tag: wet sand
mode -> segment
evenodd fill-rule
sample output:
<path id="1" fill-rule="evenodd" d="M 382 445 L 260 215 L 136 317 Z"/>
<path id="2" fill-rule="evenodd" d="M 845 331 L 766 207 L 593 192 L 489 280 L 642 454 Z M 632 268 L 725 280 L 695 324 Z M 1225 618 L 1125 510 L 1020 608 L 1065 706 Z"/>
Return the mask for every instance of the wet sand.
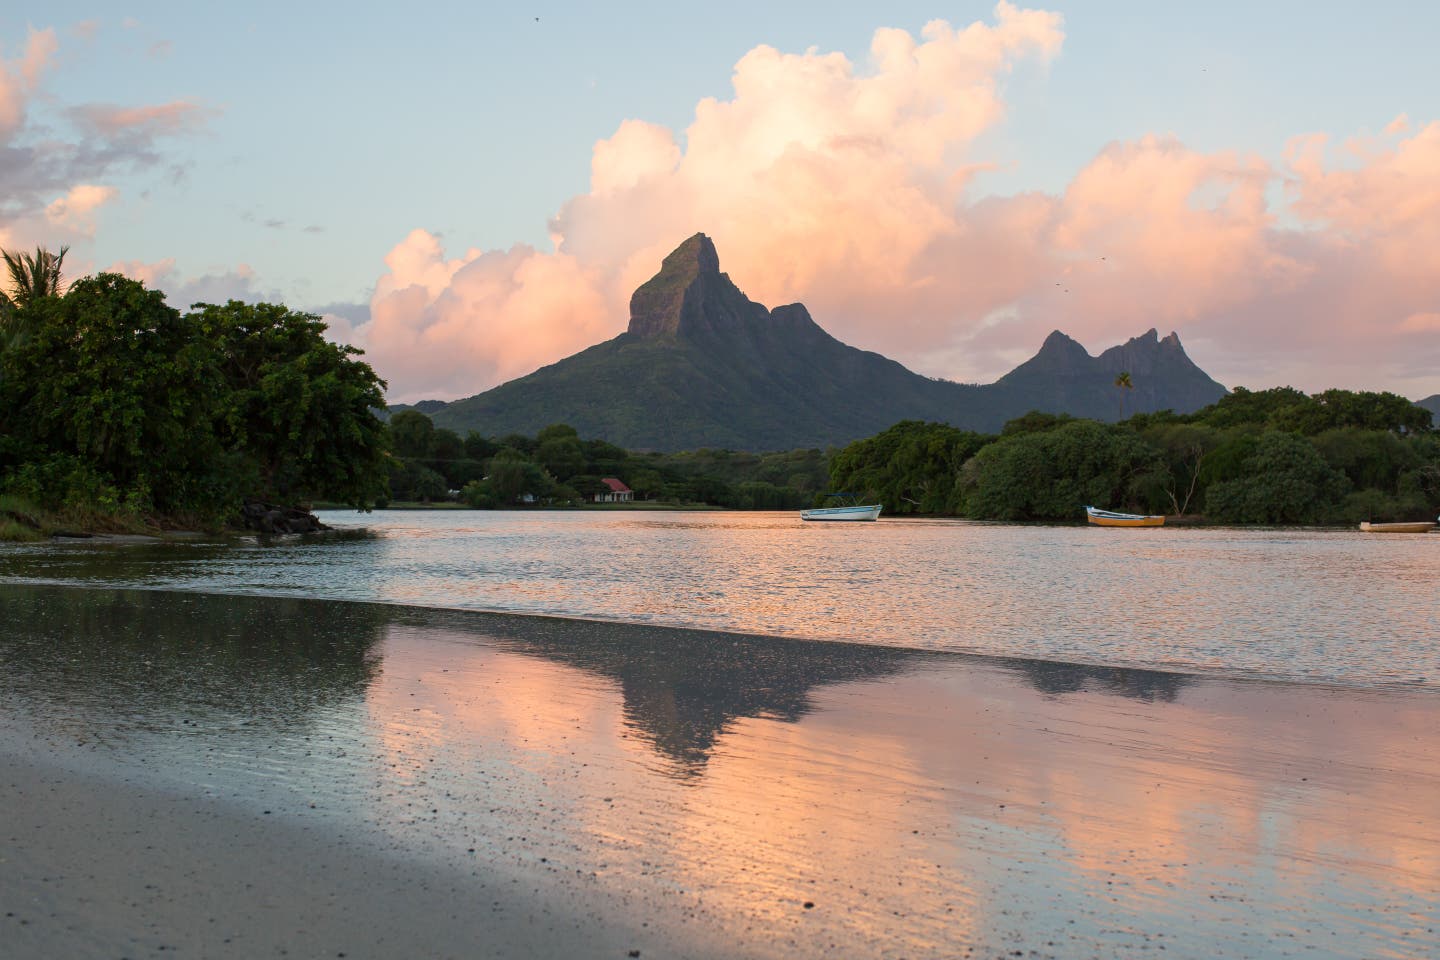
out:
<path id="1" fill-rule="evenodd" d="M 1426 957 L 1440 949 L 1440 700 L 1435 691 L 1293 685 L 685 631 L 326 602 L 3 585 L 0 596 L 0 939 L 5 957 L 290 956 L 669 956 Z"/>
<path id="2" fill-rule="evenodd" d="M 650 931 L 620 913 L 592 914 L 604 901 L 545 896 L 527 879 L 479 863 L 469 872 L 417 858 L 394 857 L 342 831 L 234 808 L 200 792 L 158 788 L 66 771 L 6 751 L 0 793 L 6 853 L 0 860 L 0 954 L 8 958 L 231 957 L 624 957 L 656 940 Z M 699 933 L 666 930 L 667 954 L 703 957 L 726 957 Z"/>

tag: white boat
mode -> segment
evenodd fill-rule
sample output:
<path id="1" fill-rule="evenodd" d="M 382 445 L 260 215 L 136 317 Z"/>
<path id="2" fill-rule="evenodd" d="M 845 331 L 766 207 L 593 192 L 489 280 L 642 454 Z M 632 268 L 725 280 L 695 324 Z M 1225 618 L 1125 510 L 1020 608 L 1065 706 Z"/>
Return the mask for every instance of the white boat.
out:
<path id="1" fill-rule="evenodd" d="M 879 504 L 815 508 L 800 511 L 800 519 L 810 521 L 874 521 L 879 517 L 883 505 Z"/>
<path id="2" fill-rule="evenodd" d="M 1087 506 L 1086 510 L 1088 522 L 1094 525 L 1114 527 L 1148 527 L 1163 526 L 1165 519 L 1164 515 L 1141 515 L 1115 512 Z"/>

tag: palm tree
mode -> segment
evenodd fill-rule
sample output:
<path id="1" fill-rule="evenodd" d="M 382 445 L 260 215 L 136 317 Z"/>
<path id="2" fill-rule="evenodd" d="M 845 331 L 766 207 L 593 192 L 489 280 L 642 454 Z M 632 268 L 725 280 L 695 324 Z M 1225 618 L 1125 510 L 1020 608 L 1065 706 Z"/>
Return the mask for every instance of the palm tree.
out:
<path id="1" fill-rule="evenodd" d="M 9 274 L 9 293 L 0 289 L 0 352 L 14 348 L 26 339 L 25 317 L 19 312 L 36 300 L 59 296 L 62 282 L 61 267 L 69 247 L 62 246 L 57 254 L 38 247 L 33 255 L 0 250 L 0 254 Z"/>
<path id="2" fill-rule="evenodd" d="M 0 254 L 9 273 L 10 289 L 8 296 L 1 294 L 5 298 L 4 302 L 21 309 L 34 300 L 45 297 L 59 296 L 61 285 L 61 269 L 68 247 L 62 246 L 57 254 L 38 247 L 33 255 L 0 250 Z"/>
<path id="3" fill-rule="evenodd" d="M 1119 396 L 1120 410 L 1120 421 L 1124 421 L 1125 391 L 1133 390 L 1133 383 L 1129 371 L 1121 371 L 1114 380 L 1114 386 L 1120 390 Z"/>

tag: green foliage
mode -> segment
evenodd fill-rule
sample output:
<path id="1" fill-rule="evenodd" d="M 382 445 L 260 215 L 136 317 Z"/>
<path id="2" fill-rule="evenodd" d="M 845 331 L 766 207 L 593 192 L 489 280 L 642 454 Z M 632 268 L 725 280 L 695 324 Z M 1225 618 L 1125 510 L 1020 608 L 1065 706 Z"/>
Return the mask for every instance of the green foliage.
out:
<path id="1" fill-rule="evenodd" d="M 392 449 L 396 456 L 411 458 L 425 458 L 429 456 L 435 429 L 429 416 L 414 410 L 407 410 L 394 414 L 388 421 Z"/>
<path id="2" fill-rule="evenodd" d="M 1295 434 L 1272 429 L 1260 436 L 1250 457 L 1245 461 L 1243 477 L 1214 484 L 1205 492 L 1206 514 L 1222 522 L 1245 523 L 1315 523 L 1332 514 L 1351 486 L 1344 475 L 1329 465 L 1310 442 Z"/>
<path id="3" fill-rule="evenodd" d="M 1022 434 L 1002 438 L 982 448 L 962 469 L 960 489 L 965 514 L 976 518 L 1006 520 L 1072 520 L 1081 515 L 1084 505 L 1103 505 L 1114 509 L 1149 508 L 1141 499 L 1154 474 L 1164 468 L 1158 453 L 1130 430 L 1081 419 L 1047 432 Z"/>
<path id="4" fill-rule="evenodd" d="M 1262 427 L 1300 419 L 1313 402 L 1304 393 L 1289 386 L 1257 391 L 1252 391 L 1243 387 L 1236 387 L 1214 404 L 1194 413 L 1193 420 L 1216 428 L 1225 429 L 1243 425 Z"/>
<path id="5" fill-rule="evenodd" d="M 464 451 L 466 458 L 478 461 L 484 461 L 494 456 L 500 445 L 472 430 L 468 432 L 463 442 Z"/>
<path id="6" fill-rule="evenodd" d="M 569 439 L 579 441 L 579 435 L 575 428 L 563 423 L 561 424 L 553 424 L 544 428 L 538 432 L 535 439 L 537 446 L 542 445 L 548 441 L 563 440 Z"/>
<path id="7" fill-rule="evenodd" d="M 202 305 L 184 317 L 139 282 L 111 273 L 82 279 L 59 297 L 59 254 L 27 273 L 33 290 L 11 301 L 8 335 L 0 355 L 0 466 L 6 487 L 26 491 L 49 509 L 90 512 L 126 523 L 154 514 L 210 524 L 236 513 L 244 496 L 293 502 L 314 497 L 368 508 L 385 490 L 384 432 L 371 410 L 383 404 L 382 383 L 354 349 L 326 342 L 319 318 L 267 304 Z"/>
<path id="8" fill-rule="evenodd" d="M 225 448 L 256 464 L 260 497 L 290 503 L 311 499 L 341 502 L 359 509 L 369 509 L 384 491 L 386 481 L 385 428 L 372 411 L 384 406 L 383 383 L 369 366 L 358 359 L 359 349 L 324 340 L 325 324 L 314 314 L 294 312 L 281 305 L 232 301 L 223 306 L 197 304 L 187 319 L 204 334 L 203 347 L 218 343 L 220 372 L 225 386 L 220 396 L 220 439 Z"/>
<path id="9" fill-rule="evenodd" d="M 444 476 L 415 460 L 401 460 L 397 458 L 390 462 L 388 481 L 391 498 L 396 501 L 407 502 L 429 502 L 444 499 L 449 489 Z"/>
<path id="10" fill-rule="evenodd" d="M 1309 396 L 1289 386 L 1253 392 L 1238 386 L 1218 402 L 1193 414 L 1190 420 L 1223 429 L 1247 425 L 1313 436 L 1329 430 L 1349 428 L 1422 434 L 1432 429 L 1431 412 L 1394 393 L 1361 392 L 1333 389 Z"/>
<path id="11" fill-rule="evenodd" d="M 1409 439 L 1387 430 L 1364 429 L 1348 427 L 1326 431 L 1314 437 L 1312 442 L 1316 450 L 1330 466 L 1344 473 L 1356 489 L 1372 488 L 1394 493 L 1398 489 L 1400 475 L 1421 465 L 1421 456 L 1414 443 Z"/>
<path id="12" fill-rule="evenodd" d="M 944 424 L 902 421 L 874 437 L 851 444 L 832 457 L 830 475 L 831 489 L 856 492 L 868 502 L 879 500 L 889 514 L 958 512 L 960 505 L 956 484 L 961 466 L 990 439 L 983 435 L 961 431 Z"/>
<path id="13" fill-rule="evenodd" d="M 1166 511 L 1176 515 L 1185 515 L 1192 504 L 1201 503 L 1206 485 L 1202 481 L 1207 460 L 1223 444 L 1223 434 L 1214 428 L 1201 424 L 1182 423 L 1171 419 L 1158 421 L 1152 420 L 1140 432 L 1141 438 L 1160 453 L 1165 469 L 1149 474 L 1156 486 L 1145 498 L 1149 503 L 1162 502 Z M 1133 418 L 1127 425 L 1135 426 Z"/>
<path id="14" fill-rule="evenodd" d="M 1025 433 L 1045 432 L 1074 421 L 1077 418 L 1064 414 L 1054 414 L 1037 411 L 1031 411 L 1022 416 L 1008 421 L 1002 429 L 1002 436 L 1010 436 Z"/>
<path id="15" fill-rule="evenodd" d="M 147 490 L 159 511 L 224 509 L 223 488 L 206 490 L 221 501 L 194 502 L 202 493 L 189 481 L 208 472 L 221 452 L 214 421 L 221 384 L 213 344 L 196 335 L 194 328 L 164 302 L 162 295 L 116 273 L 78 280 L 65 297 L 34 301 L 22 311 L 30 315 L 28 339 L 4 353 L 5 377 L 0 383 L 6 427 L 39 449 L 77 457 L 127 491 Z"/>
<path id="16" fill-rule="evenodd" d="M 554 435 L 541 439 L 536 450 L 535 458 L 549 473 L 558 479 L 566 480 L 585 471 L 587 466 L 587 459 L 581 442 L 572 432 L 568 435 L 558 436 Z"/>
<path id="17" fill-rule="evenodd" d="M 554 483 L 552 478 L 537 464 L 527 459 L 518 451 L 508 447 L 503 449 L 490 461 L 486 483 L 499 503 L 519 503 L 527 496 L 538 500 L 548 496 Z"/>
<path id="18" fill-rule="evenodd" d="M 421 447 L 433 458 L 436 443 L 395 444 L 416 453 L 416 462 L 432 466 L 471 505 L 491 507 L 527 502 L 588 502 L 605 489 L 601 478 L 619 477 L 643 500 L 713 504 L 742 509 L 788 509 L 815 504 L 826 490 L 848 490 L 885 504 L 886 514 L 956 514 L 989 519 L 1078 521 L 1086 504 L 1151 513 L 1192 514 L 1204 506 L 1212 518 L 1246 522 L 1350 521 L 1429 512 L 1440 498 L 1440 435 L 1428 428 L 1427 413 L 1391 395 L 1331 391 L 1310 396 L 1289 388 L 1254 392 L 1242 390 L 1193 416 L 1165 411 L 1139 414 L 1115 425 L 1034 411 L 1007 423 L 1000 437 L 964 432 L 944 424 L 904 421 L 837 451 L 801 450 L 763 454 L 708 448 L 673 454 L 632 453 L 600 439 L 584 439 L 568 424 L 549 424 L 533 438 L 513 433 L 497 440 L 472 431 L 460 445 L 469 457 L 486 456 L 486 477 L 463 471 L 476 460 L 420 459 Z M 391 421 L 426 437 L 442 435 L 414 411 Z M 396 472 L 391 484 L 403 486 L 406 475 Z M 1117 377 L 1121 398 L 1127 389 Z"/>
<path id="19" fill-rule="evenodd" d="M 476 480 L 466 484 L 461 492 L 461 500 L 472 507 L 482 509 L 492 509 L 502 505 L 500 501 L 488 483 Z"/>
<path id="20" fill-rule="evenodd" d="M 792 489 L 780 487 L 763 481 L 749 481 L 738 484 L 727 499 L 725 505 L 736 509 L 749 510 L 769 510 L 796 509 L 802 505 L 802 501 Z"/>

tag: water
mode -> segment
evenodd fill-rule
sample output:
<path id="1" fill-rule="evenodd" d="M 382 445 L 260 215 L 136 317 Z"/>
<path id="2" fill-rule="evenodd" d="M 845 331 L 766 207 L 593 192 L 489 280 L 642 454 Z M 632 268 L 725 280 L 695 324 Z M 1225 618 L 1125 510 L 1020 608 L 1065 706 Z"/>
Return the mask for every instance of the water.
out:
<path id="1" fill-rule="evenodd" d="M 389 511 L 369 515 L 327 511 L 322 518 L 348 536 L 240 544 L 0 545 L 0 582 L 63 583 L 330 598 L 527 613 L 1070 662 L 1365 686 L 1440 685 L 1440 535 L 1376 536 L 1346 530 L 1206 529 L 1104 530 L 1082 526 L 1027 526 L 948 521 L 886 519 L 874 524 L 805 524 L 792 513 L 734 513 Z"/>
<path id="2" fill-rule="evenodd" d="M 0 799 L 10 840 L 0 878 L 0 936 L 9 957 L 104 956 L 93 944 L 125 944 L 130 955 L 258 956 L 284 951 L 218 944 L 216 929 L 256 935 L 249 912 L 291 956 L 469 955 L 487 943 L 495 888 L 537 892 L 534 931 L 623 916 L 639 929 L 615 950 L 511 950 L 518 955 L 787 957 L 982 957 L 1367 958 L 1406 960 L 1440 955 L 1440 700 L 1427 691 L 1282 684 L 927 653 L 888 646 L 801 642 L 649 627 L 296 599 L 0 584 Z M 332 876 L 306 873 L 288 846 L 253 874 L 205 842 L 263 851 L 297 837 L 442 868 L 412 917 L 388 931 L 409 949 L 367 941 L 364 917 L 391 894 L 383 861 L 365 861 L 369 897 L 340 899 L 337 939 L 305 939 L 332 897 Z M 108 783 L 93 814 L 71 824 L 52 787 L 55 767 Z M 277 881 L 302 889 L 303 929 L 274 900 Z M 100 884 L 117 848 L 145 850 L 119 868 L 124 883 Z M 69 869 L 33 855 L 40 842 L 73 858 Z M 193 922 L 156 923 L 164 900 Z M 240 903 L 219 904 L 208 883 L 226 883 Z M 203 842 L 193 851 L 165 840 L 176 829 Z M 453 937 L 444 950 L 424 939 L 434 929 Z M 702 937 L 724 944 L 715 951 L 685 949 Z M 42 800 L 8 803 L 17 786 Z M 136 783 L 159 793 L 126 801 Z"/>

